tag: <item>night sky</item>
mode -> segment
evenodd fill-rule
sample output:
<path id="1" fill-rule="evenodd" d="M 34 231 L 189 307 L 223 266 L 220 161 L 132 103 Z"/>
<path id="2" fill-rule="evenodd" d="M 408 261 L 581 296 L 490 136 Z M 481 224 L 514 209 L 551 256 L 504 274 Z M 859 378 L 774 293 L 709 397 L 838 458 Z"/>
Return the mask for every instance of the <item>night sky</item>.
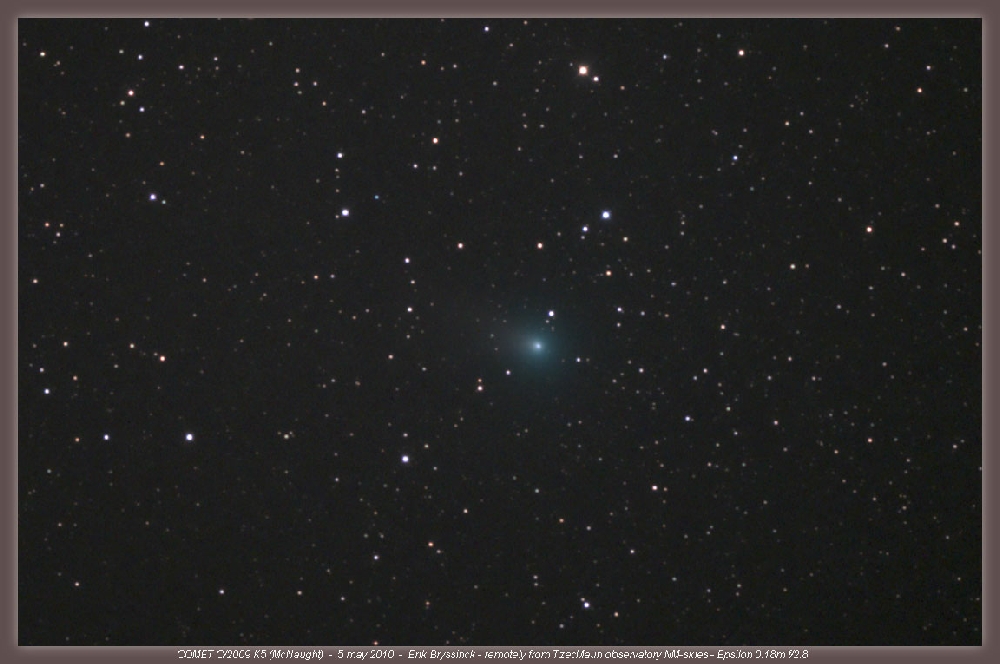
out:
<path id="1" fill-rule="evenodd" d="M 21 645 L 556 645 L 977 645 L 982 642 L 981 20 L 89 20 L 18 21 L 19 638 Z"/>

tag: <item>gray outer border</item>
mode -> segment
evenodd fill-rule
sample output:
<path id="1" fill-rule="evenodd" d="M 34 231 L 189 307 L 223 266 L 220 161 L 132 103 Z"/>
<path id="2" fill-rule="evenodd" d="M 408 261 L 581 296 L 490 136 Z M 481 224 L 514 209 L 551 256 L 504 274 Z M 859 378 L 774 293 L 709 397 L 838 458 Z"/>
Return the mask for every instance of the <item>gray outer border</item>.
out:
<path id="1" fill-rule="evenodd" d="M 985 406 L 996 401 L 998 363 L 994 344 L 989 341 L 997 331 L 996 267 L 985 258 L 995 256 L 997 238 L 993 224 L 993 188 L 987 185 L 996 171 L 998 152 L 992 127 L 987 121 L 1000 105 L 996 103 L 997 88 L 991 77 L 995 70 L 996 8 L 987 0 L 869 0 L 849 2 L 774 0 L 751 4 L 737 0 L 685 0 L 679 3 L 648 0 L 512 0 L 463 1 L 459 0 L 356 0 L 328 2 L 317 0 L 241 0 L 238 4 L 221 0 L 148 1 L 120 0 L 84 4 L 70 0 L 38 2 L 16 1 L 3 4 L 7 59 L 0 71 L 0 89 L 9 91 L 8 103 L 0 106 L 0 122 L 11 128 L 0 137 L 0 154 L 10 155 L 0 189 L 0 200 L 8 200 L 11 220 L 0 229 L 0 286 L 0 301 L 9 321 L 0 328 L 0 344 L 8 350 L 0 356 L 0 374 L 3 378 L 0 417 L 10 442 L 3 447 L 0 465 L 5 476 L 7 506 L 0 512 L 0 529 L 11 538 L 0 556 L 0 592 L 4 634 L 0 648 L 0 660 L 54 661 L 83 658 L 98 661 L 127 657 L 129 661 L 178 659 L 176 647 L 17 647 L 17 639 L 17 247 L 17 68 L 18 18 L 45 17 L 393 17 L 863 17 L 982 18 L 983 44 L 983 196 L 983 375 L 983 477 L 997 477 L 996 458 L 990 446 L 996 435 L 995 410 Z M 887 658 L 944 661 L 993 660 L 996 649 L 994 602 L 997 587 L 988 553 L 997 551 L 997 532 L 985 515 L 992 514 L 994 492 L 989 482 L 982 482 L 983 509 L 983 647 L 810 647 L 810 660 L 857 662 Z M 337 647 L 324 647 L 327 657 L 336 657 Z M 720 648 L 698 647 L 714 655 Z M 409 648 L 396 646 L 397 658 Z M 610 648 L 583 648 L 592 652 Z M 484 653 L 488 648 L 471 648 Z"/>

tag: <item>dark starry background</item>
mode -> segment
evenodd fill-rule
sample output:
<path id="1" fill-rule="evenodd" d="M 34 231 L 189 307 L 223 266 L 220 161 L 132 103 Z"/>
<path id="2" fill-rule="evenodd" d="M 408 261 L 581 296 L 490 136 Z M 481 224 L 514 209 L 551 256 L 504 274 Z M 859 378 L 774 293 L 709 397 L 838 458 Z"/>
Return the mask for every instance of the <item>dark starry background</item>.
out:
<path id="1" fill-rule="evenodd" d="M 195 21 L 20 20 L 19 25 L 19 638 L 21 644 L 727 644 L 981 644 L 981 22 L 977 20 L 411 20 Z"/>

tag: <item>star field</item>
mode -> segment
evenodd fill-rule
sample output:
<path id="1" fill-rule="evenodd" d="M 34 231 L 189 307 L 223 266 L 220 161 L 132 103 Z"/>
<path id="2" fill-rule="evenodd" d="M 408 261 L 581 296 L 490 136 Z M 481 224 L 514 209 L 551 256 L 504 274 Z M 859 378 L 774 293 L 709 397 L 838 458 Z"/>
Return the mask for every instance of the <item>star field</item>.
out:
<path id="1" fill-rule="evenodd" d="M 982 643 L 981 20 L 23 20 L 18 28 L 19 644 L 24 645 L 556 645 L 977 645 Z"/>

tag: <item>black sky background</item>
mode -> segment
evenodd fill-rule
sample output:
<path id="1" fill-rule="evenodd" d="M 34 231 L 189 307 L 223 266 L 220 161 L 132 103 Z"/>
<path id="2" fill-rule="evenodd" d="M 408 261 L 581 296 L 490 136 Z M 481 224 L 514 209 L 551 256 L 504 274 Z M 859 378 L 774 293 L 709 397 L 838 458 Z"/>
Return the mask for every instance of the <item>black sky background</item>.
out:
<path id="1" fill-rule="evenodd" d="M 307 20 L 21 20 L 18 28 L 19 641 L 21 645 L 295 644 L 578 645 L 981 645 L 981 468 L 981 22 L 977 20 Z"/>

